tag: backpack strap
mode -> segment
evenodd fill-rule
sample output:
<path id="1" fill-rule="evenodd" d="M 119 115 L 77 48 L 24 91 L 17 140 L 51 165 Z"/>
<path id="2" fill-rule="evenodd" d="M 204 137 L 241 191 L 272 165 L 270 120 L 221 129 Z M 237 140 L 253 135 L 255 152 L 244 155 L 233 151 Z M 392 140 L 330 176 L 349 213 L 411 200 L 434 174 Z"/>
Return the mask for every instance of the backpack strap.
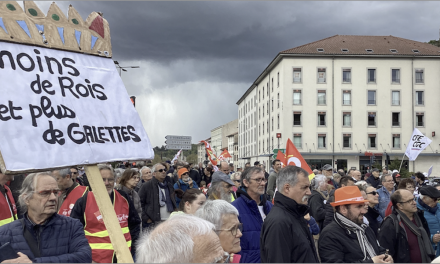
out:
<path id="1" fill-rule="evenodd" d="M 384 222 L 386 218 L 391 218 L 393 221 L 395 228 L 396 238 L 397 240 L 399 229 L 399 223 L 400 217 L 395 215 L 396 214 L 391 213 L 390 215 L 385 218 L 383 222 Z"/>
<path id="2" fill-rule="evenodd" d="M 41 257 L 41 256 L 38 245 L 36 241 L 34 236 L 32 235 L 28 229 L 25 224 L 25 220 L 23 218 L 19 220 L 22 222 L 23 231 L 23 235 L 29 247 L 35 258 L 37 258 Z"/>

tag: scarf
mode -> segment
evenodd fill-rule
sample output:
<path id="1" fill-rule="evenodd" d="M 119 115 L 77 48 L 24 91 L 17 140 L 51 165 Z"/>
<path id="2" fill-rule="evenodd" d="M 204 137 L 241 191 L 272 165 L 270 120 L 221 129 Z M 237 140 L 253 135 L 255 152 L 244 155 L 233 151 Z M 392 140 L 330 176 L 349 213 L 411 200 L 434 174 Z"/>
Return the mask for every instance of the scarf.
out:
<path id="1" fill-rule="evenodd" d="M 361 249 L 364 255 L 364 261 L 370 259 L 371 259 L 377 255 L 373 247 L 369 241 L 365 233 L 366 228 L 369 226 L 364 223 L 360 225 L 360 226 L 350 220 L 341 214 L 335 211 L 334 218 L 336 222 L 340 227 L 349 231 L 350 232 L 354 232 L 357 236 L 358 241 Z"/>
<path id="2" fill-rule="evenodd" d="M 436 203 L 437 204 L 433 207 L 431 207 L 424 203 L 422 199 L 418 198 L 418 201 L 421 206 L 432 214 L 434 214 L 435 215 L 438 209 L 438 204 Z"/>
<path id="3" fill-rule="evenodd" d="M 167 206 L 167 211 L 169 212 L 173 212 L 174 210 L 174 208 L 171 200 L 170 193 L 168 187 L 166 179 L 163 183 L 159 182 L 158 181 L 159 195 L 159 203 L 160 207 Z M 165 195 L 163 193 L 160 189 L 164 189 Z"/>
<path id="4" fill-rule="evenodd" d="M 324 199 L 325 200 L 329 201 L 327 200 L 329 200 L 329 196 L 327 191 L 321 191 L 317 189 L 316 191 L 321 194 L 321 195 Z"/>
<path id="5" fill-rule="evenodd" d="M 417 225 L 416 225 L 400 210 L 396 209 L 398 219 L 400 224 L 402 219 L 404 223 L 417 237 L 422 259 L 422 263 L 430 263 L 432 260 L 431 256 L 435 256 L 435 253 L 430 241 L 430 239 L 423 226 L 419 217 L 415 212 L 413 216 Z"/>

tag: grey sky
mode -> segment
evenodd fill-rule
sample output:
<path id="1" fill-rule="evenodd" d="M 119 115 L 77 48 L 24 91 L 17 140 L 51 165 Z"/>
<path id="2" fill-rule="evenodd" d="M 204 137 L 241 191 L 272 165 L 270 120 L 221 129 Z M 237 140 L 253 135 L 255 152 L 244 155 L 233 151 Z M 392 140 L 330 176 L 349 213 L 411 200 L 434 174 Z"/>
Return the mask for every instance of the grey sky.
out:
<path id="1" fill-rule="evenodd" d="M 137 95 L 137 109 L 153 146 L 163 145 L 167 134 L 192 136 L 194 143 L 209 137 L 211 129 L 237 118 L 237 101 L 278 52 L 335 35 L 390 35 L 424 42 L 439 38 L 439 24 L 440 2 L 368 2 L 364 1 L 318 2 L 198 2 L 94 2 L 83 1 L 79 2 L 56 2 L 66 14 L 70 3 L 74 6 L 85 20 L 92 11 L 101 11 L 110 24 L 114 59 L 124 66 L 140 66 L 140 69 L 130 69 L 122 74 L 122 78 L 130 95 Z M 52 2 L 36 2 L 44 13 Z"/>

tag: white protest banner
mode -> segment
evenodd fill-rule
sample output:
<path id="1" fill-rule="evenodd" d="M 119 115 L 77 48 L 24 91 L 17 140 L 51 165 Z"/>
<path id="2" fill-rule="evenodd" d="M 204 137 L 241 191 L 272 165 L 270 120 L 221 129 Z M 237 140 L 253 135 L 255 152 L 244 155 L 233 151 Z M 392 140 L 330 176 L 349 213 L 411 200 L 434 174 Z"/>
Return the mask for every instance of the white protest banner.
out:
<path id="1" fill-rule="evenodd" d="M 130 101 L 129 96 L 111 58 L 102 57 L 32 46 L 2 42 L 0 48 L 0 149 L 7 172 L 34 170 L 83 164 L 93 164 L 112 161 L 148 159 L 153 158 L 154 154 L 147 134 L 135 109 Z"/>
<path id="2" fill-rule="evenodd" d="M 420 153 L 422 151 L 433 141 L 424 135 L 416 128 L 414 128 L 414 130 L 410 140 L 407 147 L 405 154 L 409 159 L 410 161 L 414 161 Z"/>

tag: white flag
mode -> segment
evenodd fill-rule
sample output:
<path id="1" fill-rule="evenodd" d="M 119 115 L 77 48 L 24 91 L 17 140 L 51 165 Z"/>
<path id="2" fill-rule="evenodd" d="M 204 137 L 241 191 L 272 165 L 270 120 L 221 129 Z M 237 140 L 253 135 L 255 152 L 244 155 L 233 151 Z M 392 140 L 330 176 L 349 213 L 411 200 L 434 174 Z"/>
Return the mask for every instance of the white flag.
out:
<path id="1" fill-rule="evenodd" d="M 182 150 L 183 149 L 179 150 L 178 152 L 172 160 L 171 163 L 172 165 L 174 161 L 177 160 Z"/>
<path id="2" fill-rule="evenodd" d="M 412 161 L 416 160 L 416 159 L 420 153 L 422 151 L 433 141 L 424 135 L 416 128 L 415 127 L 413 133 L 409 142 L 405 153 L 411 162 Z"/>

